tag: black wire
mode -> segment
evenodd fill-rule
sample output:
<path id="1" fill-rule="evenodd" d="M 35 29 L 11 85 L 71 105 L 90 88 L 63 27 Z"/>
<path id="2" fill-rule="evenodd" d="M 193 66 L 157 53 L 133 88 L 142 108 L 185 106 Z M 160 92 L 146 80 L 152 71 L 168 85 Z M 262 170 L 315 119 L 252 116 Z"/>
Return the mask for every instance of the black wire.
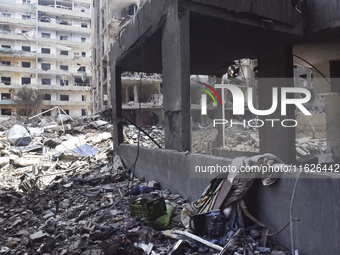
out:
<path id="1" fill-rule="evenodd" d="M 139 126 L 137 125 L 125 116 L 122 114 L 120 114 L 122 118 L 129 122 L 131 124 L 142 132 L 147 136 L 148 136 L 149 139 L 156 144 L 156 146 L 162 149 L 162 148 L 152 137 Z"/>
<path id="2" fill-rule="evenodd" d="M 141 104 L 142 84 L 143 75 L 144 69 L 144 54 L 143 47 L 142 42 L 140 47 L 141 49 L 141 68 L 139 86 L 139 112 L 138 125 L 140 128 L 141 124 L 141 109 L 142 111 Z M 130 171 L 131 169 L 131 181 L 132 185 L 130 186 L 133 186 L 133 180 L 135 172 L 135 168 L 140 154 L 140 146 L 141 130 L 142 129 L 138 128 L 138 135 L 137 152 L 135 160 L 128 170 Z M 137 20 L 138 26 L 137 24 L 138 30 L 138 34 L 140 37 L 140 24 L 139 17 L 137 14 Z M 128 189 L 128 195 L 130 192 L 129 188 L 130 184 L 130 178 L 127 184 L 128 184 L 127 191 Z"/>
<path id="3" fill-rule="evenodd" d="M 327 82 L 330 86 L 331 84 L 330 82 L 325 75 L 317 68 L 315 66 L 305 59 L 301 57 L 296 55 L 297 54 L 293 54 L 293 56 L 305 62 L 318 72 Z"/>

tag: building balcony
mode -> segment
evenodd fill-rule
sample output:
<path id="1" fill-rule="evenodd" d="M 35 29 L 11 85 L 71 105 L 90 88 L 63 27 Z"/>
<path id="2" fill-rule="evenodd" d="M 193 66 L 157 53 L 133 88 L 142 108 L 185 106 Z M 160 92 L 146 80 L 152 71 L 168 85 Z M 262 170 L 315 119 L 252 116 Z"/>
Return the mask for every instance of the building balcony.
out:
<path id="1" fill-rule="evenodd" d="M 11 106 L 15 105 L 15 102 L 11 99 L 3 99 L 1 100 L 0 98 L 0 105 L 7 106 Z"/>
<path id="2" fill-rule="evenodd" d="M 39 38 L 39 44 L 57 44 L 65 46 L 71 47 L 74 49 L 88 49 L 91 47 L 91 43 L 89 42 L 79 42 L 67 40 L 63 40 L 47 38 Z"/>
<path id="3" fill-rule="evenodd" d="M 10 11 L 25 12 L 25 13 L 29 11 L 29 5 L 16 4 L 15 1 L 11 1 L 15 3 L 11 4 L 0 3 L 0 9 L 3 10 Z"/>
<path id="4" fill-rule="evenodd" d="M 71 85 L 67 86 L 55 85 L 45 85 L 39 84 L 38 88 L 46 93 L 50 91 L 52 92 L 59 91 L 65 91 L 84 92 L 91 92 L 91 87 L 89 86 L 85 86 Z M 0 88 L 3 89 L 13 89 L 13 90 L 22 88 L 24 85 L 13 83 L 12 83 L 9 85 L 5 85 L 4 83 L 0 82 Z M 31 86 L 35 88 L 36 88 L 35 82 L 34 84 L 27 86 Z"/>
<path id="5" fill-rule="evenodd" d="M 18 58 L 29 59 L 34 59 L 34 63 L 35 62 L 35 58 L 36 54 L 35 52 L 29 52 L 17 50 L 12 51 L 14 52 L 0 52 L 0 57 L 10 57 L 17 56 Z"/>
<path id="6" fill-rule="evenodd" d="M 35 26 L 36 24 L 36 20 L 34 19 L 17 19 L 13 17 L 12 18 L 0 17 L 0 22 L 1 24 L 18 25 L 27 27 L 30 26 Z"/>
<path id="7" fill-rule="evenodd" d="M 45 70 L 47 71 L 40 69 L 37 70 L 39 74 L 56 75 L 71 76 L 69 75 L 76 76 L 82 76 L 83 74 L 83 72 L 77 71 L 68 71 L 57 69 L 59 70 Z M 86 77 L 92 77 L 92 72 L 90 71 L 86 71 Z M 90 70 L 89 67 L 88 69 Z M 1 68 L 0 70 L 1 72 Z"/>
<path id="8" fill-rule="evenodd" d="M 25 41 L 29 40 L 23 35 L 25 34 L 19 33 L 15 33 L 11 32 L 13 33 L 0 32 L 0 38 L 6 40 L 21 41 Z"/>
<path id="9" fill-rule="evenodd" d="M 42 103 L 42 105 L 47 106 L 85 106 L 89 105 L 89 102 L 83 101 L 61 101 L 57 100 L 45 101 L 45 99 Z"/>
<path id="10" fill-rule="evenodd" d="M 70 25 L 65 25 L 57 23 L 39 22 L 39 28 L 43 28 L 47 30 L 59 31 L 76 33 L 87 34 L 91 34 L 91 29 L 90 27 L 86 28 L 78 26 Z"/>
<path id="11" fill-rule="evenodd" d="M 38 8 L 39 11 L 44 12 L 45 15 L 57 16 L 62 17 L 77 18 L 85 20 L 90 20 L 91 18 L 91 13 L 89 12 L 79 12 L 62 8 L 58 8 L 58 6 L 54 7 L 55 6 L 49 6 L 39 5 Z"/>
<path id="12" fill-rule="evenodd" d="M 91 61 L 91 57 L 75 57 L 73 53 L 68 54 L 70 55 L 66 55 L 48 54 L 38 53 L 38 58 L 41 60 L 45 60 L 49 61 L 53 60 L 60 61 L 67 61 L 72 63 L 73 62 L 82 63 L 86 64 L 87 63 L 89 64 Z"/>
<path id="13" fill-rule="evenodd" d="M 34 67 L 28 68 L 19 67 L 15 66 L 0 66 L 0 72 L 6 72 L 21 73 L 34 74 L 36 73 L 36 69 Z"/>
<path id="14" fill-rule="evenodd" d="M 56 85 L 39 85 L 39 89 L 43 91 L 53 91 L 51 92 L 60 91 L 66 91 L 83 92 L 90 92 L 91 90 L 90 86 L 82 86 L 70 85 L 66 86 Z"/>
<path id="15" fill-rule="evenodd" d="M 5 83 L 0 82 L 0 88 L 3 89 L 7 89 L 12 90 L 10 89 L 14 90 L 12 89 L 18 89 L 22 87 L 24 85 L 11 83 L 10 85 L 3 84 Z"/>

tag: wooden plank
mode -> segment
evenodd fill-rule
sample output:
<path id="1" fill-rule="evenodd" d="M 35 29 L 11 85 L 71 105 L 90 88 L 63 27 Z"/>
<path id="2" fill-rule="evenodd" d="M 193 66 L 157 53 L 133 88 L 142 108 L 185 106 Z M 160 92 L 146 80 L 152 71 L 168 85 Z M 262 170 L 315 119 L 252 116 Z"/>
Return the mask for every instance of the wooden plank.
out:
<path id="1" fill-rule="evenodd" d="M 218 194 L 214 204 L 212 208 L 213 209 L 220 209 L 220 208 L 225 200 L 232 186 L 232 183 L 227 179 L 225 179 L 221 182 L 223 182 L 222 186 Z"/>

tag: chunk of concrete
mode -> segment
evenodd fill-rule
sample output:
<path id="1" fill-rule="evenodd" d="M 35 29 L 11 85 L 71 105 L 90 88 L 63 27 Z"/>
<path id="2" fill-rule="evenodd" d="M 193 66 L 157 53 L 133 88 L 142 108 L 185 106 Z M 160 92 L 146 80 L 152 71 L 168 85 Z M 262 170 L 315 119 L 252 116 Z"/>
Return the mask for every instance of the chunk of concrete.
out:
<path id="1" fill-rule="evenodd" d="M 36 242 L 40 241 L 44 238 L 48 236 L 47 234 L 42 232 L 43 231 L 39 231 L 35 233 L 30 235 L 30 238 L 32 242 Z"/>
<path id="2" fill-rule="evenodd" d="M 8 164 L 9 164 L 10 160 L 10 157 L 0 157 L 0 167 L 2 167 Z"/>
<path id="3" fill-rule="evenodd" d="M 26 146 L 30 144 L 32 140 L 30 135 L 28 131 L 24 126 L 17 124 L 7 131 L 6 132 L 6 136 L 8 140 L 12 146 Z"/>

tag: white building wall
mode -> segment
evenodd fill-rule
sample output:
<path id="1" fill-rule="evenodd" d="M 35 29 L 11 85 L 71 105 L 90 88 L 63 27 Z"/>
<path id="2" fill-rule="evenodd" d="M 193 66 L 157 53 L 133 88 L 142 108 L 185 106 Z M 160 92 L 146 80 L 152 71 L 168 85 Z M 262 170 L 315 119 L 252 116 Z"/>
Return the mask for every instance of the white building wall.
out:
<path id="1" fill-rule="evenodd" d="M 43 102 L 41 109 L 47 109 L 59 104 L 73 116 L 81 116 L 83 108 L 87 113 L 91 113 L 90 108 L 92 97 L 89 87 L 76 86 L 80 84 L 90 86 L 89 80 L 81 81 L 84 73 L 78 71 L 81 66 L 86 67 L 86 78 L 91 79 L 91 70 L 90 66 L 91 52 L 91 35 L 90 31 L 91 22 L 90 17 L 91 6 L 89 1 L 74 1 L 73 5 L 69 5 L 69 1 L 65 1 L 65 5 L 73 7 L 74 17 L 71 10 L 62 11 L 58 8 L 54 8 L 42 6 L 47 12 L 40 15 L 51 17 L 50 23 L 37 22 L 37 11 L 39 11 L 39 4 L 37 10 L 33 11 L 30 19 L 23 19 L 23 15 L 28 15 L 28 6 L 22 4 L 22 0 L 15 0 L 12 8 L 4 8 L 0 2 L 0 13 L 5 12 L 11 14 L 11 18 L 3 18 L 0 16 L 0 45 L 9 45 L 12 49 L 21 53 L 8 53 L 0 52 L 0 77 L 11 77 L 11 85 L 6 85 L 0 81 L 0 93 L 8 93 L 9 90 L 13 90 L 13 95 L 21 86 L 22 78 L 30 78 L 30 86 L 40 88 L 44 93 L 51 94 L 51 100 Z M 38 37 L 27 37 L 26 32 L 31 32 L 37 30 Z M 50 64 L 50 69 L 45 71 L 40 68 L 44 62 Z M 69 95 L 69 101 L 60 101 L 60 95 Z M 1 60 L 10 61 L 10 66 L 1 66 Z M 25 68 L 22 67 L 22 62 L 30 62 L 31 68 Z M 22 52 L 22 46 L 30 46 L 30 52 Z M 42 48 L 50 48 L 50 54 L 42 53 Z M 68 71 L 60 70 L 61 65 L 68 66 Z M 43 33 L 49 33 L 51 38 L 42 38 Z M 67 41 L 60 41 L 60 36 L 68 36 Z M 69 85 L 61 86 L 59 81 L 67 81 Z M 50 80 L 50 85 L 43 84 L 43 79 Z M 68 55 L 60 55 L 61 51 L 68 51 Z M 62 21 L 67 21 L 69 25 L 63 25 L 59 23 Z M 4 106 L 0 104 L 0 110 L 11 106 Z M 7 31 L 2 30 L 2 25 L 6 25 Z M 88 99 L 83 101 L 83 95 Z M 81 32 L 77 31 L 78 27 Z"/>

